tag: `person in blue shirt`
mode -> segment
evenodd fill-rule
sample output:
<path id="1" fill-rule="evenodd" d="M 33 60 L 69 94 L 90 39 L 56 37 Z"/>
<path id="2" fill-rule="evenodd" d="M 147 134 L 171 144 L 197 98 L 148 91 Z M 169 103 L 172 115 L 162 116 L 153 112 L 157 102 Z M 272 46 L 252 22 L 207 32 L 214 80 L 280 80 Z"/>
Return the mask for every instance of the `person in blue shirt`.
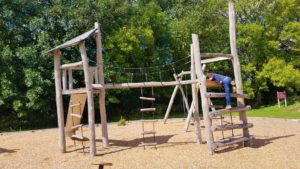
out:
<path id="1" fill-rule="evenodd" d="M 233 86 L 232 85 L 232 78 L 228 76 L 226 76 L 219 74 L 214 73 L 210 70 L 209 69 L 207 76 L 209 80 L 212 80 L 218 83 L 223 86 L 225 91 L 226 97 L 226 105 L 225 109 L 229 109 L 233 108 L 231 106 L 231 99 L 230 94 Z"/>

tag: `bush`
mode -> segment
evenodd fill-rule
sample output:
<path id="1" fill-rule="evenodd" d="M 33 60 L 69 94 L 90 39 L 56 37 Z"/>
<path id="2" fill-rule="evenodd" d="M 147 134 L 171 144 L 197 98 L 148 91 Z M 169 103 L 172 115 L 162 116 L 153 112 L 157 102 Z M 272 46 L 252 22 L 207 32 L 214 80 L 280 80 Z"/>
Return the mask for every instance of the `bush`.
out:
<path id="1" fill-rule="evenodd" d="M 122 115 L 120 119 L 118 122 L 118 126 L 125 126 L 126 124 L 126 120 Z"/>

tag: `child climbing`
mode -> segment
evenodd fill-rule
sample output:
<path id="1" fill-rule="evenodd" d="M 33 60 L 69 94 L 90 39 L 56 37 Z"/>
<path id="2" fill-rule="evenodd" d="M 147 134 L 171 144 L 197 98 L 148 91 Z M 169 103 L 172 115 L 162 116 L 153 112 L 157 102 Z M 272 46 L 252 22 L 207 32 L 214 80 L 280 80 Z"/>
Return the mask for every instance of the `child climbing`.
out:
<path id="1" fill-rule="evenodd" d="M 218 83 L 223 86 L 225 91 L 226 97 L 226 105 L 225 109 L 231 109 L 231 99 L 230 94 L 231 92 L 235 92 L 235 83 L 232 79 L 231 77 L 222 75 L 220 74 L 213 73 L 211 70 L 209 70 L 207 76 L 209 80 L 212 80 Z"/>

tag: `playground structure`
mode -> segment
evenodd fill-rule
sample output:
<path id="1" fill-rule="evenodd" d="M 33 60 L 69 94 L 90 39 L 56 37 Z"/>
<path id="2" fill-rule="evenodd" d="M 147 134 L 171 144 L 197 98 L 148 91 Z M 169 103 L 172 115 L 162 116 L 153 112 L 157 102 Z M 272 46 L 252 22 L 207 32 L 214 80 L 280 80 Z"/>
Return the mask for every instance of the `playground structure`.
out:
<path id="1" fill-rule="evenodd" d="M 66 145 L 65 136 L 70 134 L 73 138 L 72 132 L 81 127 L 77 122 L 70 126 L 70 122 L 67 122 L 66 129 L 64 124 L 63 95 L 71 95 L 71 98 L 78 94 L 86 94 L 88 110 L 89 141 L 90 149 L 90 156 L 96 156 L 95 129 L 95 125 L 94 94 L 99 95 L 99 103 L 101 120 L 102 138 L 102 142 L 104 147 L 108 146 L 109 141 L 108 136 L 106 112 L 105 103 L 105 90 L 109 89 L 146 88 L 175 86 L 172 96 L 176 94 L 178 87 L 181 91 L 181 85 L 192 85 L 192 102 L 189 108 L 186 100 L 186 105 L 189 110 L 186 126 L 188 126 L 193 113 L 195 124 L 196 143 L 202 143 L 200 128 L 199 107 L 199 102 L 198 98 L 200 90 L 203 116 L 205 124 L 205 132 L 208 149 L 209 154 L 213 154 L 215 149 L 240 142 L 247 144 L 253 137 L 249 135 L 248 128 L 254 126 L 248 123 L 245 111 L 250 109 L 250 106 L 245 106 L 244 100 L 245 96 L 243 92 L 240 65 L 237 53 L 236 44 L 235 18 L 234 11 L 234 5 L 232 1 L 229 1 L 230 40 L 231 54 L 211 53 L 200 53 L 200 48 L 198 35 L 192 33 L 191 56 L 191 70 L 187 72 L 182 72 L 182 74 L 190 74 L 191 80 L 181 80 L 182 76 L 174 76 L 176 81 L 161 82 L 150 82 L 128 83 L 113 84 L 104 82 L 103 61 L 102 54 L 101 31 L 98 23 L 95 23 L 95 28 L 50 50 L 54 55 L 54 66 L 56 94 L 56 102 L 58 119 L 59 137 L 59 147 L 62 153 L 66 152 Z M 218 87 L 219 85 L 211 81 L 207 81 L 203 71 L 204 63 L 209 63 L 224 60 L 232 60 L 237 89 L 237 94 L 232 94 L 231 97 L 237 97 L 237 103 L 238 107 L 229 110 L 223 109 L 209 111 L 211 104 L 210 98 L 216 98 L 225 97 L 225 93 L 207 93 L 207 88 L 212 87 Z M 81 61 L 74 63 L 65 64 L 61 65 L 60 60 L 60 49 L 75 45 L 79 45 L 81 57 Z M 228 125 L 212 126 L 212 118 L 230 112 L 239 112 L 240 119 L 243 124 L 234 124 Z M 93 67 L 89 66 L 89 60 L 87 56 L 85 45 L 85 40 L 94 34 L 96 38 L 97 53 L 96 51 L 97 66 Z M 214 141 L 213 132 L 223 130 L 230 130 L 232 129 L 243 129 L 243 136 L 232 140 Z M 72 74 L 74 70 L 83 70 L 84 74 L 85 88 L 73 89 L 73 76 Z M 83 101 L 75 103 L 70 101 L 68 119 L 75 116 L 81 119 Z M 73 113 L 72 108 L 79 107 L 81 114 Z M 169 115 L 166 112 L 165 121 Z"/>

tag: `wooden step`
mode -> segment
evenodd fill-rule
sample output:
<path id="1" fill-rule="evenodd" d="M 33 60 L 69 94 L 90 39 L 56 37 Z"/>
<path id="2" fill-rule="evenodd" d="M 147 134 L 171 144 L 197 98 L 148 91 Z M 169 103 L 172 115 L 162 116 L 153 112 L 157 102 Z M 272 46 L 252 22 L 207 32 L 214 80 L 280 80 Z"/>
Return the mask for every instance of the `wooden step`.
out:
<path id="1" fill-rule="evenodd" d="M 73 140 L 82 141 L 87 140 L 87 138 L 80 135 L 72 135 L 71 138 Z"/>
<path id="2" fill-rule="evenodd" d="M 224 98 L 226 97 L 226 93 L 216 93 L 208 92 L 206 95 L 207 98 Z M 243 94 L 231 93 L 230 95 L 231 97 L 242 98 L 247 98 L 248 96 L 249 95 Z"/>
<path id="3" fill-rule="evenodd" d="M 156 108 L 144 108 L 139 110 L 142 112 L 151 112 L 156 111 Z"/>
<path id="4" fill-rule="evenodd" d="M 81 119 L 82 116 L 78 114 L 70 113 L 70 116 L 75 117 Z"/>
<path id="5" fill-rule="evenodd" d="M 140 97 L 138 98 L 142 100 L 155 101 L 155 98 L 147 97 Z"/>
<path id="6" fill-rule="evenodd" d="M 159 120 L 141 120 L 141 122 L 146 123 L 154 123 L 158 121 Z"/>
<path id="7" fill-rule="evenodd" d="M 253 127 L 253 124 L 252 123 L 248 123 L 246 124 L 230 124 L 222 125 L 212 126 L 211 131 L 223 131 L 235 129 L 249 128 Z"/>
<path id="8" fill-rule="evenodd" d="M 255 138 L 252 136 L 247 137 L 235 138 L 234 139 L 223 141 L 217 141 L 213 143 L 213 147 L 211 148 L 216 149 L 222 147 L 223 147 L 239 143 L 241 142 L 253 140 Z"/>
<path id="9" fill-rule="evenodd" d="M 64 64 L 60 66 L 60 69 L 74 68 L 77 67 L 82 66 L 82 63 L 84 62 L 80 61 L 79 62 L 71 63 Z"/>
<path id="10" fill-rule="evenodd" d="M 221 109 L 225 108 L 224 107 L 223 105 L 210 105 L 210 108 Z"/>
<path id="11" fill-rule="evenodd" d="M 150 134 L 156 134 L 156 131 L 143 131 L 141 134 L 143 135 Z"/>
<path id="12" fill-rule="evenodd" d="M 82 105 L 80 104 L 82 103 L 78 103 L 70 105 L 70 107 L 74 107 Z"/>
<path id="13" fill-rule="evenodd" d="M 72 129 L 77 129 L 83 127 L 83 124 L 79 124 L 79 125 L 72 126 Z"/>
<path id="14" fill-rule="evenodd" d="M 155 142 L 151 142 L 147 143 L 141 142 L 140 145 L 143 146 L 156 146 L 158 144 Z"/>
<path id="15" fill-rule="evenodd" d="M 222 109 L 209 112 L 209 113 L 210 118 L 214 118 L 213 117 L 221 115 L 225 113 L 235 112 L 239 112 L 249 110 L 251 109 L 251 106 L 247 105 L 247 106 L 234 107 L 230 109 Z"/>

